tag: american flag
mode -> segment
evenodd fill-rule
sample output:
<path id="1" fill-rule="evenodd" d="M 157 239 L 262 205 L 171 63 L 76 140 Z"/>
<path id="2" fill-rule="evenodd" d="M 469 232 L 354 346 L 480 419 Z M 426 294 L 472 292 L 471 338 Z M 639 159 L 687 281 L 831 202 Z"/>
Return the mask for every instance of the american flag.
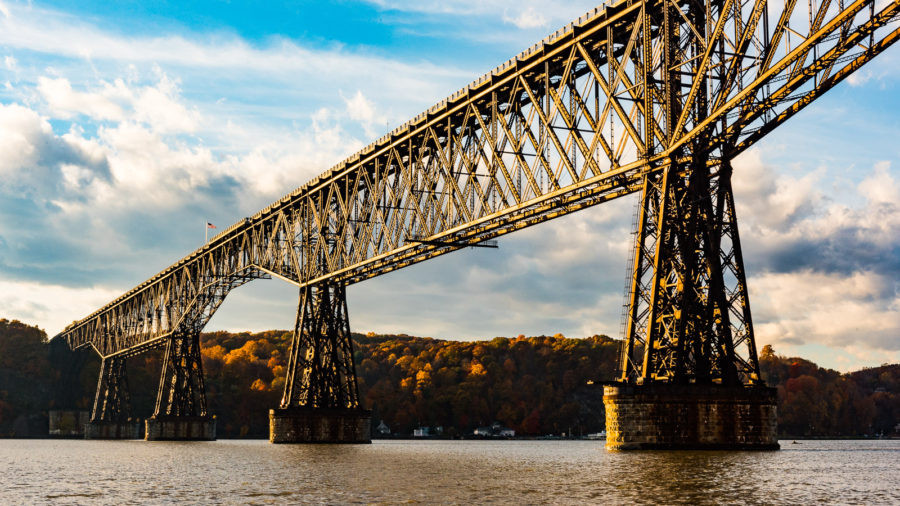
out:
<path id="1" fill-rule="evenodd" d="M 206 224 L 208 229 L 216 229 L 216 226 L 211 223 L 207 222 Z"/>

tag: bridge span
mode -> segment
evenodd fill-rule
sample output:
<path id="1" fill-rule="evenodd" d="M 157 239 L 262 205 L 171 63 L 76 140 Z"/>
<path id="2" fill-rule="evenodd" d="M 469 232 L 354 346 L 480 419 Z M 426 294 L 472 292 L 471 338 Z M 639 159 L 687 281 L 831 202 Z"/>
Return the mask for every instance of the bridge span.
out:
<path id="1" fill-rule="evenodd" d="M 91 420 L 97 435 L 132 434 L 122 426 L 129 415 L 124 359 L 157 347 L 166 349 L 155 412 L 147 424 L 147 438 L 214 438 L 214 425 L 207 410 L 198 335 L 232 289 L 258 278 L 277 277 L 299 286 L 299 304 L 284 396 L 271 415 L 272 441 L 368 441 L 368 418 L 358 399 L 345 295 L 345 286 L 432 258 L 638 191 L 642 196 L 631 271 L 627 331 L 618 385 L 607 387 L 610 446 L 725 445 L 772 447 L 774 434 L 774 399 L 760 377 L 730 177 L 732 159 L 889 47 L 900 35 L 900 0 L 809 0 L 808 5 L 792 0 L 617 0 L 590 11 L 254 215 L 237 221 L 202 247 L 56 335 L 74 349 L 90 346 L 104 359 Z M 728 403 L 740 405 L 748 421 L 735 429 L 739 436 L 666 433 L 640 434 L 631 430 L 634 416 L 649 416 L 662 427 L 670 415 L 697 418 L 697 410 L 722 409 Z M 735 414 L 721 424 L 735 425 Z"/>

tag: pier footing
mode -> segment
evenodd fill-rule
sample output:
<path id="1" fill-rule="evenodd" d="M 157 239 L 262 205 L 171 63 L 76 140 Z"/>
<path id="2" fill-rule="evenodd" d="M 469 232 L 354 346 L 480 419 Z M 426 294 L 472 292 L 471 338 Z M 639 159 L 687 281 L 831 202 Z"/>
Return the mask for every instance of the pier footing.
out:
<path id="1" fill-rule="evenodd" d="M 736 387 L 662 384 L 638 385 L 605 385 L 603 398 L 606 411 L 607 450 L 685 449 L 716 450 L 777 450 L 777 390 L 769 387 Z"/>
<path id="2" fill-rule="evenodd" d="M 270 443 L 371 443 L 371 411 L 359 409 L 294 408 L 279 408 L 270 410 L 269 416 L 270 426 Z"/>
<path id="3" fill-rule="evenodd" d="M 146 430 L 145 437 L 147 441 L 163 440 L 176 441 L 211 441 L 216 439 L 216 421 L 214 417 L 161 416 L 146 420 Z"/>
<path id="4" fill-rule="evenodd" d="M 141 422 L 137 420 L 123 422 L 89 422 L 84 425 L 84 435 L 85 439 L 142 439 L 143 437 Z"/>

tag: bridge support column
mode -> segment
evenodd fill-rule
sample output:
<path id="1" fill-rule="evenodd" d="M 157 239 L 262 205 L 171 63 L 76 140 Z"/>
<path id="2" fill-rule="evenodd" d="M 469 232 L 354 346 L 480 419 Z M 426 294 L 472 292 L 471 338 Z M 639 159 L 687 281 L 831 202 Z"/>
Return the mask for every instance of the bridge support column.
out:
<path id="1" fill-rule="evenodd" d="M 141 439 L 141 434 L 140 422 L 130 417 L 130 399 L 127 380 L 125 357 L 111 356 L 102 359 L 101 369 L 90 422 L 86 424 L 84 433 L 86 439 Z"/>
<path id="2" fill-rule="evenodd" d="M 607 450 L 673 449 L 764 450 L 777 450 L 777 389 L 762 386 L 736 387 L 660 384 L 638 385 L 605 385 L 603 398 L 606 411 Z"/>
<path id="3" fill-rule="evenodd" d="M 636 240 L 626 339 L 621 358 L 619 384 L 604 387 L 608 449 L 777 449 L 776 393 L 761 382 L 730 179 L 732 169 L 726 160 L 715 166 L 700 159 L 689 165 L 677 165 L 674 160 L 668 168 L 645 178 Z"/>
<path id="4" fill-rule="evenodd" d="M 199 330 L 186 332 L 176 332 L 167 343 L 163 364 L 155 412 L 146 422 L 146 440 L 215 440 L 215 418 L 208 415 L 199 342 Z"/>
<path id="5" fill-rule="evenodd" d="M 371 443 L 370 428 L 371 412 L 360 407 L 344 285 L 325 281 L 319 285 L 301 287 L 300 301 L 289 361 L 284 395 L 279 408 L 270 410 L 270 443 Z"/>

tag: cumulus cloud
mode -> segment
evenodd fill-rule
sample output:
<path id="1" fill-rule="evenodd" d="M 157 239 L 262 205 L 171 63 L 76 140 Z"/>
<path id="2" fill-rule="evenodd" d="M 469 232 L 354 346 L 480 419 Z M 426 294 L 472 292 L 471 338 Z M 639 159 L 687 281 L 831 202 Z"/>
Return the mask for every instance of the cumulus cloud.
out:
<path id="1" fill-rule="evenodd" d="M 37 89 L 52 114 L 57 118 L 70 119 L 81 116 L 94 120 L 122 122 L 126 120 L 149 125 L 153 130 L 163 133 L 191 133 L 197 130 L 199 115 L 196 109 L 187 107 L 179 101 L 179 91 L 176 83 L 158 68 L 159 80 L 152 85 L 142 86 L 130 86 L 122 79 L 117 79 L 112 83 L 100 81 L 98 89 L 86 91 L 74 91 L 69 80 L 63 77 L 51 78 L 44 76 L 39 77 Z"/>
<path id="2" fill-rule="evenodd" d="M 855 188 L 844 188 L 847 204 L 822 195 L 825 172 L 820 169 L 801 176 L 777 174 L 763 162 L 760 151 L 752 150 L 735 161 L 735 190 L 744 251 L 750 277 L 748 282 L 759 341 L 797 346 L 816 343 L 838 348 L 849 347 L 896 352 L 900 349 L 900 289 L 896 281 L 900 276 L 900 187 L 891 172 L 889 161 L 876 164 Z"/>
<path id="3" fill-rule="evenodd" d="M 201 224 L 208 220 L 226 224 L 253 213 L 362 145 L 328 114 L 310 119 L 309 124 L 268 137 L 251 151 L 235 154 L 209 148 L 194 132 L 216 130 L 216 123 L 182 98 L 175 81 L 157 69 L 152 83 L 135 83 L 123 79 L 103 80 L 76 87 L 67 78 L 40 76 L 35 80 L 33 106 L 0 104 L 0 278 L 44 283 L 75 288 L 90 283 L 120 287 L 123 291 L 199 245 Z M 67 132 L 57 134 L 50 123 L 63 118 L 70 124 Z"/>
<path id="4" fill-rule="evenodd" d="M 523 29 L 535 28 L 545 26 L 548 24 L 547 18 L 541 13 L 533 7 L 528 7 L 511 16 L 508 11 L 504 13 L 503 18 L 504 22 L 512 24 Z"/>
<path id="5" fill-rule="evenodd" d="M 87 182 L 95 180 L 108 180 L 110 176 L 108 164 L 102 157 L 75 142 L 67 135 L 59 136 L 54 133 L 49 122 L 34 111 L 26 107 L 15 104 L 5 105 L 0 103 L 0 188 L 8 192 L 57 197 L 64 188 L 61 184 L 62 166 L 77 167 L 81 170 L 81 179 Z"/>
<path id="6" fill-rule="evenodd" d="M 824 198 L 820 190 L 824 185 L 824 172 L 820 170 L 801 176 L 777 175 L 760 160 L 758 152 L 752 151 L 735 163 L 735 188 L 742 231 L 754 240 L 745 243 L 746 255 L 755 267 L 778 272 L 789 272 L 802 269 L 849 274 L 869 268 L 888 274 L 900 274 L 900 257 L 896 254 L 900 246 L 900 192 L 886 162 L 879 163 L 855 189 L 855 193 L 862 201 L 862 205 L 854 206 Z"/>
<path id="7" fill-rule="evenodd" d="M 752 278 L 749 282 L 758 337 L 763 342 L 797 345 L 815 343 L 840 348 L 849 344 L 876 350 L 900 351 L 900 294 L 892 277 L 873 271 L 861 271 L 848 274 L 827 273 L 810 270 L 788 273 L 766 273 Z"/>
<path id="8" fill-rule="evenodd" d="M 359 123 L 364 129 L 366 136 L 374 139 L 379 131 L 384 132 L 388 130 L 386 124 L 387 119 L 384 115 L 377 112 L 374 103 L 363 95 L 362 90 L 358 90 L 352 97 L 348 98 L 341 94 L 346 106 L 346 113 L 350 119 Z"/>

